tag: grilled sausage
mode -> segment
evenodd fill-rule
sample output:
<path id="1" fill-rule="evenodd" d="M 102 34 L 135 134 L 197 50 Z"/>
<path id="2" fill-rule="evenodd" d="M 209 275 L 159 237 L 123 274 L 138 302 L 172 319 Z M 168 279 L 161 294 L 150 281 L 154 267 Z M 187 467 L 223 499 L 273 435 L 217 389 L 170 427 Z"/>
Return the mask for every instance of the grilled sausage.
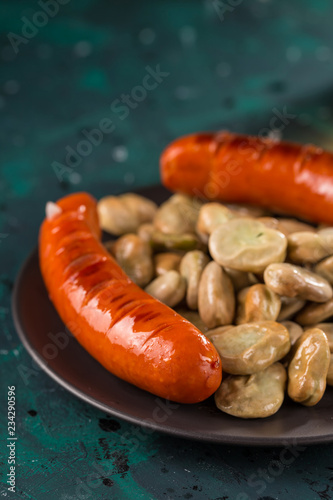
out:
<path id="1" fill-rule="evenodd" d="M 101 244 L 95 199 L 85 193 L 77 193 L 66 197 L 48 206 L 47 215 L 40 229 L 39 244 L 40 267 L 49 296 L 61 318 L 82 346 L 108 370 L 118 377 L 158 396 L 182 403 L 196 403 L 208 398 L 221 384 L 221 361 L 213 345 L 198 329 L 169 308 L 150 296 L 131 281 Z"/>
<path id="2" fill-rule="evenodd" d="M 316 222 L 333 223 L 333 154 L 313 145 L 303 145 L 223 132 L 216 133 L 200 133 L 179 138 L 168 146 L 161 155 L 160 166 L 162 182 L 169 189 L 211 200 L 218 200 L 229 202 L 254 204 L 295 215 Z"/>

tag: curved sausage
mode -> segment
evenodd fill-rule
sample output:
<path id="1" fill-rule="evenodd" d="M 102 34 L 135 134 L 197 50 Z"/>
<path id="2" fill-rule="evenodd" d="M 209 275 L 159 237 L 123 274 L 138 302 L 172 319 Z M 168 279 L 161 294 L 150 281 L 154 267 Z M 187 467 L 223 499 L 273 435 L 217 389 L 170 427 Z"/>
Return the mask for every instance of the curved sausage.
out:
<path id="1" fill-rule="evenodd" d="M 225 132 L 201 133 L 182 137 L 169 145 L 162 154 L 160 164 L 162 182 L 169 189 L 208 199 L 229 202 L 254 204 L 317 222 L 333 223 L 333 154 L 312 145 L 303 145 L 286 142 L 281 142 Z"/>
<path id="2" fill-rule="evenodd" d="M 51 300 L 65 324 L 84 348 L 108 370 L 118 377 L 158 396 L 182 403 L 194 403 L 202 401 L 214 393 L 221 383 L 221 362 L 216 350 L 207 338 L 189 322 L 169 308 L 150 296 L 131 281 L 105 249 L 99 240 L 100 234 L 96 209 L 96 201 L 86 193 L 78 193 L 61 199 L 48 211 L 49 215 L 42 224 L 39 237 L 39 251 L 41 271 Z"/>

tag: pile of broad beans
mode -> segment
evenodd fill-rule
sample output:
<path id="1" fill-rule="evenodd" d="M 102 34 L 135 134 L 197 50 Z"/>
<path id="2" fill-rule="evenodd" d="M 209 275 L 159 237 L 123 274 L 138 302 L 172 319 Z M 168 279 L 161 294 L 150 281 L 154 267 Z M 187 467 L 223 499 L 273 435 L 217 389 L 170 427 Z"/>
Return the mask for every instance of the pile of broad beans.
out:
<path id="1" fill-rule="evenodd" d="M 333 323 L 328 322 L 333 315 L 333 228 L 321 226 L 315 227 L 291 218 L 274 216 L 256 207 L 208 203 L 176 193 L 159 207 L 151 201 L 136 194 L 129 193 L 119 196 L 109 196 L 101 199 L 97 206 L 102 229 L 119 238 L 105 243 L 107 249 L 131 279 L 148 293 L 170 307 L 196 326 L 215 346 L 221 358 L 224 375 L 222 383 L 215 395 L 216 406 L 222 411 L 241 418 L 267 417 L 275 413 L 283 402 L 286 390 L 291 400 L 311 407 L 320 401 L 328 385 L 333 385 Z"/>

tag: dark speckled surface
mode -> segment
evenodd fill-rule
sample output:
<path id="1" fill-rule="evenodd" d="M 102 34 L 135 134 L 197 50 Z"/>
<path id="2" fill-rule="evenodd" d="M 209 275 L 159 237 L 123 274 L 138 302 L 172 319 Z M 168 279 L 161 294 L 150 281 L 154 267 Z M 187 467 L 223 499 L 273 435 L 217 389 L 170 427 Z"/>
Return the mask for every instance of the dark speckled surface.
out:
<path id="1" fill-rule="evenodd" d="M 158 182 L 158 158 L 162 148 L 175 137 L 192 131 L 225 128 L 238 131 L 267 134 L 273 125 L 287 138 L 314 142 L 333 149 L 333 59 L 332 4 L 330 0 L 174 1 L 62 1 L 55 15 L 40 15 L 42 1 L 0 1 L 1 60 L 0 87 L 1 136 L 0 221 L 1 283 L 0 379 L 1 391 L 0 443 L 1 497 L 19 499 L 163 499 L 258 500 L 299 498 L 332 499 L 332 445 L 269 449 L 221 446 L 191 442 L 143 431 L 138 427 L 110 418 L 70 395 L 36 368 L 18 340 L 10 314 L 10 292 L 19 267 L 35 245 L 45 202 L 79 189 L 88 190 L 98 196 Z M 7 385 L 15 385 L 17 396 L 17 478 L 15 495 L 7 490 L 6 475 L 8 471 L 6 441 L 7 434 L 6 397 Z M 137 89 L 158 66 L 162 74 L 154 89 Z M 95 145 L 81 144 L 87 134 L 101 125 L 110 126 L 106 134 L 94 133 Z M 78 149 L 82 154 L 66 159 L 66 152 Z M 132 96 L 126 108 L 119 101 L 128 95 Z"/>

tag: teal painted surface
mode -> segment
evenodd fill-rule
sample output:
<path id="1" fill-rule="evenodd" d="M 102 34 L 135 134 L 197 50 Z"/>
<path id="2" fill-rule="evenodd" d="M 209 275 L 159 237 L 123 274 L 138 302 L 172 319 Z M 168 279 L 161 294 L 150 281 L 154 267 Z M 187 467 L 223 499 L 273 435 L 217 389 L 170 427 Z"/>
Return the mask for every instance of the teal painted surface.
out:
<path id="1" fill-rule="evenodd" d="M 178 135 L 194 131 L 224 128 L 256 134 L 267 129 L 273 116 L 285 109 L 291 117 L 282 132 L 284 137 L 333 147 L 333 60 L 332 5 L 330 1 L 244 1 L 232 10 L 228 9 L 222 22 L 211 1 L 114 2 L 85 0 L 68 2 L 15 53 L 8 44 L 7 33 L 21 34 L 23 16 L 31 19 L 40 8 L 37 2 L 18 2 L 0 2 L 1 58 L 0 87 L 0 134 L 0 224 L 1 279 L 0 286 L 0 391 L 1 396 L 0 495 L 6 498 L 42 500 L 46 499 L 231 499 L 328 499 L 332 497 L 332 445 L 295 449 L 285 464 L 280 449 L 240 448 L 194 443 L 154 433 L 150 435 L 140 432 L 140 428 L 108 417 L 68 394 L 34 366 L 17 338 L 10 314 L 10 293 L 18 269 L 36 242 L 45 202 L 76 190 L 87 190 L 98 196 L 158 182 L 158 158 L 163 147 Z M 6 483 L 6 393 L 8 385 L 15 385 L 17 393 L 17 494 L 8 493 Z M 125 113 L 109 109 L 113 103 L 142 83 L 148 67 L 155 69 L 158 64 L 167 77 L 121 119 Z M 85 137 L 82 130 L 94 130 L 105 117 L 113 121 L 114 130 L 71 167 L 65 164 L 66 147 L 76 148 Z M 66 173 L 58 179 L 52 166 L 55 161 L 67 166 Z"/>

